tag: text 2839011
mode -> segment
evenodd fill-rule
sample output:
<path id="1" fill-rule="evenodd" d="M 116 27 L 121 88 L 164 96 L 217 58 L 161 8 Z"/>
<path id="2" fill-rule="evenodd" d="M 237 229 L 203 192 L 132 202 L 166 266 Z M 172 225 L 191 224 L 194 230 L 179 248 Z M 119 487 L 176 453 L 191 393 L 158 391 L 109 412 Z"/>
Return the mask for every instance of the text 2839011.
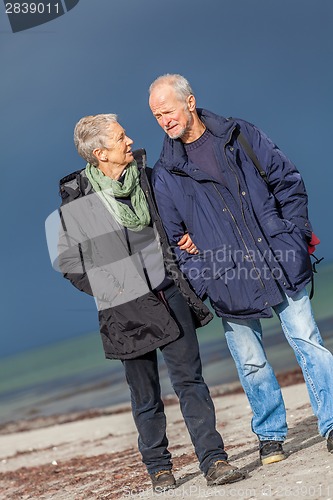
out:
<path id="1" fill-rule="evenodd" d="M 5 6 L 7 14 L 59 14 L 61 8 L 58 2 L 40 3 L 32 2 L 28 2 L 20 3 L 16 2 L 14 3 L 6 3 Z"/>

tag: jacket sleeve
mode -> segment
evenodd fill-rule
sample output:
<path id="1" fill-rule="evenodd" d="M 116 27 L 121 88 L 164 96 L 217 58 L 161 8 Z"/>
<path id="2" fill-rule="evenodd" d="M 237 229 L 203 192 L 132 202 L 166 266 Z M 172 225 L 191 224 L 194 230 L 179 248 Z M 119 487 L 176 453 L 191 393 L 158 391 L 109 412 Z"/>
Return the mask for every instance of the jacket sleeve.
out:
<path id="1" fill-rule="evenodd" d="M 88 242 L 83 244 L 73 240 L 66 232 L 61 230 L 59 235 L 58 250 L 58 267 L 63 276 L 67 279 L 78 289 L 90 295 L 93 295 L 87 274 L 85 271 L 85 267 L 83 259 L 83 255 L 88 253 Z"/>
<path id="2" fill-rule="evenodd" d="M 179 248 L 177 244 L 186 231 L 186 226 L 173 201 L 173 195 L 170 189 L 170 184 L 165 177 L 172 175 L 164 171 L 163 167 L 158 168 L 155 166 L 152 175 L 152 184 L 159 213 L 173 253 L 178 263 L 179 267 L 190 283 L 196 294 L 202 299 L 205 295 L 207 287 L 205 282 L 202 278 L 202 274 L 204 265 L 199 255 L 192 255 Z"/>
<path id="3" fill-rule="evenodd" d="M 303 180 L 299 172 L 295 166 L 279 148 L 273 143 L 269 137 L 253 125 L 247 122 L 240 121 L 239 123 L 242 131 L 250 143 L 260 163 L 266 172 L 270 190 L 275 197 L 281 217 L 292 222 L 311 240 L 312 227 L 308 217 L 308 198 Z"/>

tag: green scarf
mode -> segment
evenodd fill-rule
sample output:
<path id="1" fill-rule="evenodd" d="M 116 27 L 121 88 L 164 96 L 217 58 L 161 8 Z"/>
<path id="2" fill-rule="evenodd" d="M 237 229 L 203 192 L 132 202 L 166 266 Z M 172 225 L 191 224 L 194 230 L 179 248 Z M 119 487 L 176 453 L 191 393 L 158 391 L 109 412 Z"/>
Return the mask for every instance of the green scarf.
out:
<path id="1" fill-rule="evenodd" d="M 150 224 L 150 217 L 148 204 L 144 193 L 139 184 L 139 173 L 136 162 L 134 160 L 126 169 L 123 183 L 106 176 L 99 168 L 88 163 L 85 169 L 86 174 L 94 190 L 100 198 L 108 210 L 116 220 L 123 226 L 133 231 L 139 231 Z M 122 202 L 118 202 L 116 198 L 128 197 L 129 195 L 134 212 L 129 206 Z"/>

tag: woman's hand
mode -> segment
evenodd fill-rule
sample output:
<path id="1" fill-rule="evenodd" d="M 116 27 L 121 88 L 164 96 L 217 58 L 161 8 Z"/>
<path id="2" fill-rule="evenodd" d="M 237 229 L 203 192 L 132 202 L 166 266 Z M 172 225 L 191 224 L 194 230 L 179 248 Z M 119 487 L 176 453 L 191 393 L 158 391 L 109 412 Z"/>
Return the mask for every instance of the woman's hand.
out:
<path id="1" fill-rule="evenodd" d="M 177 244 L 181 250 L 185 250 L 187 253 L 192 254 L 198 254 L 199 252 L 188 233 L 185 233 L 180 240 L 179 240 Z"/>

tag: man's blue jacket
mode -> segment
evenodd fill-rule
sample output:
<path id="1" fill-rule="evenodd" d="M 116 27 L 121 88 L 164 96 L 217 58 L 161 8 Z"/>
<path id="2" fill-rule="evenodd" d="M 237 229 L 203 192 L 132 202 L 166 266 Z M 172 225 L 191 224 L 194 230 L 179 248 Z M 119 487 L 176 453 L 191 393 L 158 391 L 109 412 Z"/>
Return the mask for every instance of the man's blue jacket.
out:
<path id="1" fill-rule="evenodd" d="M 152 181 L 158 208 L 169 239 L 183 272 L 198 295 L 202 298 L 208 295 L 218 316 L 237 318 L 255 318 L 272 316 L 271 307 L 283 301 L 281 291 L 292 297 L 311 280 L 312 273 L 307 244 L 311 237 L 312 229 L 308 218 L 306 190 L 300 174 L 293 164 L 263 132 L 248 122 L 238 119 L 226 119 L 206 110 L 197 109 L 200 119 L 214 136 L 214 151 L 222 172 L 224 183 L 219 182 L 205 173 L 194 163 L 189 161 L 181 140 L 172 140 L 166 135 L 161 155 L 153 170 Z M 268 184 L 261 176 L 253 163 L 241 147 L 237 138 L 239 130 L 250 144 L 266 173 Z M 186 230 L 199 250 L 199 255 L 191 255 L 179 250 L 177 242 Z"/>

